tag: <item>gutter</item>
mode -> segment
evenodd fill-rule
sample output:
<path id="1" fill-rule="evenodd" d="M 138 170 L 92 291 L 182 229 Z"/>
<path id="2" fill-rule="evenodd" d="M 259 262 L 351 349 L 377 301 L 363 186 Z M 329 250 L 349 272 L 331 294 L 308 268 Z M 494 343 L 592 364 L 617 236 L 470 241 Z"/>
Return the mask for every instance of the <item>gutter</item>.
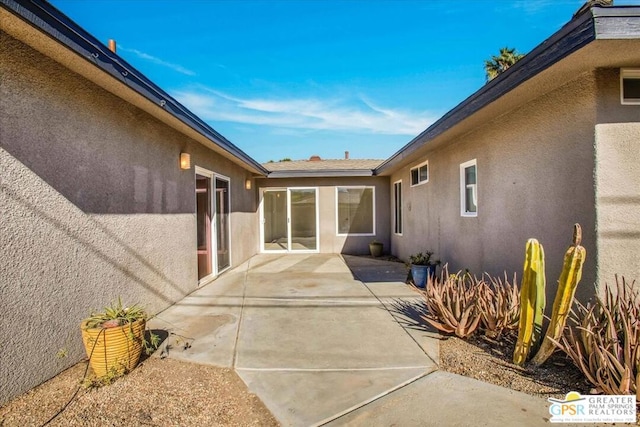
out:
<path id="1" fill-rule="evenodd" d="M 119 56 L 57 9 L 47 2 L 40 0 L 0 0 L 0 5 L 5 9 L 83 58 L 148 100 L 166 111 L 181 122 L 216 145 L 222 150 L 238 160 L 241 165 L 254 172 L 264 176 L 268 175 L 268 170 L 220 134 L 181 104 Z"/>

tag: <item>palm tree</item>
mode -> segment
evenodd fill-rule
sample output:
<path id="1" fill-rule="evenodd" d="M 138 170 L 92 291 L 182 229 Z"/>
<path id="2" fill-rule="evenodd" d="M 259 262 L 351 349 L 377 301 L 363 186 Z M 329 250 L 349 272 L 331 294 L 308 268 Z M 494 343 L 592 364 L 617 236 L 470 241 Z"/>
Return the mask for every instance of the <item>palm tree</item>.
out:
<path id="1" fill-rule="evenodd" d="M 487 81 L 489 81 L 496 77 L 518 61 L 525 55 L 517 52 L 515 48 L 511 49 L 507 47 L 500 48 L 500 53 L 498 56 L 492 55 L 491 59 L 485 61 L 485 69 Z"/>

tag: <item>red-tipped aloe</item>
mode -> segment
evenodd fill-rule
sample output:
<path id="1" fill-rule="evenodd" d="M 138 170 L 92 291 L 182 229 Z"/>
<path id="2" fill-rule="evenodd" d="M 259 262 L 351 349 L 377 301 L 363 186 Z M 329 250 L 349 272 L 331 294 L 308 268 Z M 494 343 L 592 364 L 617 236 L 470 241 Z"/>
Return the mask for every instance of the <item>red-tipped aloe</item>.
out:
<path id="1" fill-rule="evenodd" d="M 545 280 L 544 251 L 542 245 L 535 239 L 528 239 L 526 247 L 526 252 L 522 282 L 521 293 L 519 329 L 518 338 L 513 357 L 514 364 L 523 365 L 526 361 L 531 349 L 536 346 L 540 338 L 544 313 L 545 299 Z"/>
<path id="2" fill-rule="evenodd" d="M 584 247 L 580 246 L 582 234 L 580 224 L 574 224 L 573 245 L 570 246 L 565 254 L 563 268 L 558 282 L 558 286 L 549 325 L 540 348 L 531 362 L 539 366 L 546 361 L 551 355 L 557 346 L 553 343 L 558 341 L 562 335 L 571 307 L 577 287 L 582 275 L 582 268 L 586 255 L 586 251 Z"/>

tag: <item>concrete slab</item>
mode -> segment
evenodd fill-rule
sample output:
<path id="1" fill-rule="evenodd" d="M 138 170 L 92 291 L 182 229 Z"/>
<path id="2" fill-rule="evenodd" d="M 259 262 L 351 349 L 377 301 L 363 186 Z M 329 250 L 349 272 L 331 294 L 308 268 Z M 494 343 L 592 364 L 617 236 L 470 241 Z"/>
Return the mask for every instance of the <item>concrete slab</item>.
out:
<path id="1" fill-rule="evenodd" d="M 350 273 L 307 273 L 293 272 L 271 273 L 256 273 L 252 271 L 247 277 L 246 297 L 251 298 L 280 298 L 287 299 L 306 298 L 347 300 L 353 298 L 371 298 L 371 294 L 360 282 L 354 281 Z"/>
<path id="2" fill-rule="evenodd" d="M 404 283 L 406 272 L 405 265 L 359 257 L 342 256 L 327 254 L 259 255 L 193 293 L 152 320 L 150 327 L 162 327 L 171 331 L 169 357 L 235 368 L 251 390 L 260 397 L 283 425 L 332 425 L 413 426 L 514 425 L 527 426 L 542 425 L 548 417 L 547 404 L 544 400 L 456 375 L 437 371 L 439 335 L 419 319 L 425 308 L 420 296 Z M 192 339 L 190 348 L 180 348 L 187 337 Z"/>
<path id="3" fill-rule="evenodd" d="M 359 425 L 374 426 L 467 426 L 471 425 L 494 426 L 539 426 L 547 424 L 549 419 L 548 404 L 545 400 L 507 389 L 450 373 L 437 371 L 373 402 L 327 424 L 329 426 Z"/>
<path id="4" fill-rule="evenodd" d="M 351 411 L 384 394 L 401 384 L 411 381 L 427 373 L 424 369 L 407 369 L 360 371 L 277 371 L 268 372 L 237 369 L 238 373 L 252 391 L 258 395 L 283 426 L 303 426 L 320 425 L 331 419 L 337 414 Z"/>
<path id="5" fill-rule="evenodd" d="M 238 345 L 237 367 L 268 368 L 370 368 L 419 366 L 424 367 L 433 366 L 433 363 L 392 318 L 382 306 L 372 307 L 360 306 L 300 307 L 296 306 L 274 307 L 245 307 Z"/>
<path id="6" fill-rule="evenodd" d="M 167 331 L 168 336 L 154 355 L 158 357 L 171 357 L 176 359 L 228 367 L 232 367 L 234 363 L 236 340 L 242 311 L 244 283 L 247 269 L 247 263 L 224 274 L 216 280 L 205 285 L 172 306 L 157 315 L 149 321 L 149 329 Z"/>
<path id="7" fill-rule="evenodd" d="M 406 281 L 408 270 L 404 263 L 379 260 L 371 258 L 346 255 L 341 255 L 350 270 L 358 280 L 366 283 L 385 282 L 396 282 L 403 283 Z"/>

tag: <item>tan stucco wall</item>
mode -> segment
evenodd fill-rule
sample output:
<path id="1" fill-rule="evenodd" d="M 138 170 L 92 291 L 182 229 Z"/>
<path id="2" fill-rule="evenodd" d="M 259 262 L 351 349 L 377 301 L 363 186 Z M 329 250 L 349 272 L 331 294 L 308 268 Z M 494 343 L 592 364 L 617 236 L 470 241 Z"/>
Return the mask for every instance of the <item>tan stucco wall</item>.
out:
<path id="1" fill-rule="evenodd" d="M 364 254 L 369 253 L 369 243 L 375 239 L 383 243 L 385 252 L 389 252 L 389 229 L 390 225 L 389 212 L 389 182 L 387 177 L 352 177 L 348 178 L 295 178 L 260 179 L 256 180 L 259 188 L 318 187 L 319 225 L 319 252 L 326 253 Z M 375 236 L 350 236 L 336 235 L 336 190 L 337 186 L 375 186 Z"/>
<path id="2" fill-rule="evenodd" d="M 598 70 L 597 77 L 599 97 L 597 123 L 595 130 L 597 226 L 598 264 L 598 284 L 606 283 L 615 284 L 615 275 L 624 276 L 629 282 L 636 280 L 636 285 L 640 287 L 640 105 L 622 105 L 620 101 L 619 70 L 615 69 Z"/>
<path id="3" fill-rule="evenodd" d="M 84 357 L 78 323 L 93 309 L 101 308 L 120 295 L 125 303 L 140 302 L 153 314 L 197 288 L 194 170 L 182 171 L 178 168 L 179 153 L 186 150 L 192 154 L 192 163 L 231 177 L 232 231 L 238 238 L 234 240 L 232 260 L 236 265 L 255 253 L 258 239 L 252 231 L 257 222 L 255 190 L 244 190 L 244 181 L 250 174 L 132 106 L 5 34 L 0 32 L 0 234 L 0 302 L 3 316 L 0 340 L 5 350 L 0 356 L 0 403 L 44 381 Z M 59 349 L 67 350 L 67 358 L 56 358 Z"/>
<path id="4" fill-rule="evenodd" d="M 531 237 L 537 238 L 545 247 L 547 266 L 547 298 L 552 298 L 563 260 L 563 255 L 571 240 L 573 223 L 580 222 L 584 231 L 583 243 L 590 258 L 584 268 L 583 282 L 577 294 L 584 299 L 592 295 L 596 277 L 595 258 L 596 236 L 595 232 L 593 135 L 596 116 L 595 94 L 596 82 L 593 74 L 585 73 L 559 88 L 489 122 L 477 123 L 473 131 L 454 140 L 447 141 L 391 176 L 391 183 L 403 179 L 404 232 L 402 236 L 392 235 L 392 252 L 403 259 L 418 251 L 431 250 L 454 271 L 467 268 L 476 273 L 487 271 L 495 275 L 505 271 L 521 276 L 526 240 Z M 478 217 L 461 217 L 459 164 L 477 158 Z M 410 188 L 410 167 L 429 159 L 430 179 L 428 183 Z"/>

